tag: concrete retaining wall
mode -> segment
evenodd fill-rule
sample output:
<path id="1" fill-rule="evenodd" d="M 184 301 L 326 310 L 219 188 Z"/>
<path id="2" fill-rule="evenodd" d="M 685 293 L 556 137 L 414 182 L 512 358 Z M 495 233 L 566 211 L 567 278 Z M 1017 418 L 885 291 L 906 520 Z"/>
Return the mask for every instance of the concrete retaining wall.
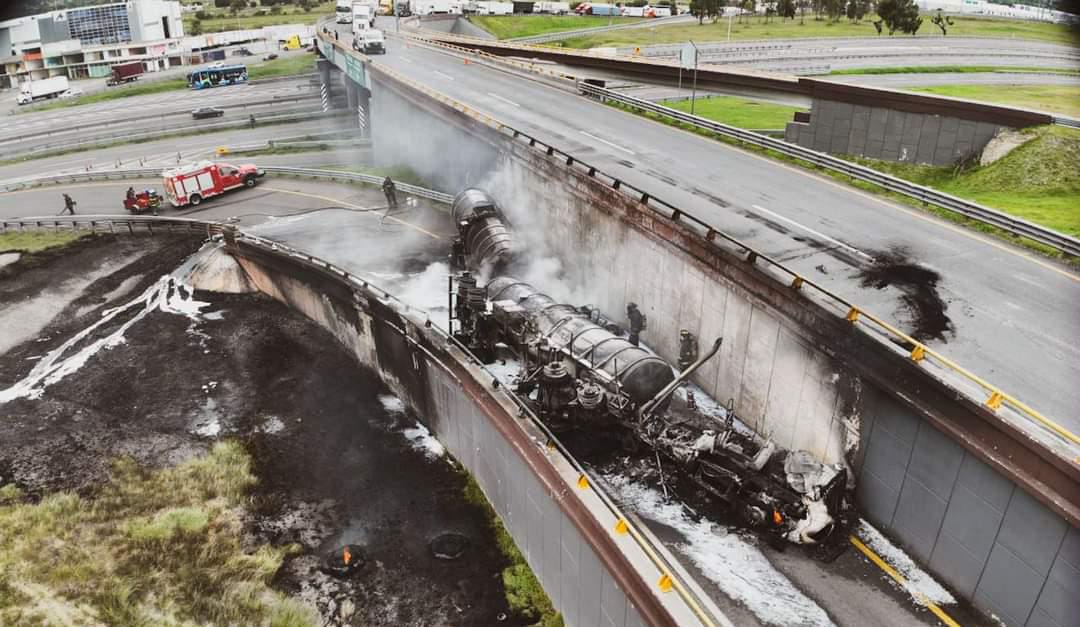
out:
<path id="1" fill-rule="evenodd" d="M 274 254 L 243 244 L 234 252 L 251 284 L 327 328 L 362 364 L 375 369 L 475 478 L 568 625 L 634 627 L 647 624 L 698 624 L 676 595 L 653 593 L 651 583 L 660 573 L 635 571 L 652 566 L 628 536 L 614 537 L 614 519 L 592 492 L 571 489 L 577 473 L 559 453 L 545 450 L 543 434 L 517 418 L 516 406 L 492 393 L 490 377 L 466 362 L 461 354 L 446 346 L 435 333 L 409 320 L 377 298 L 349 289 L 338 276 L 298 259 Z"/>
<path id="2" fill-rule="evenodd" d="M 911 112 L 814 98 L 809 122 L 788 122 L 785 131 L 785 140 L 807 148 L 839 155 L 854 155 L 877 159 L 944 166 L 951 165 L 978 154 L 1001 127 L 991 122 L 967 120 L 925 113 Z"/>
<path id="3" fill-rule="evenodd" d="M 859 474 L 858 498 L 867 519 L 901 541 L 905 548 L 959 594 L 980 608 L 997 616 L 1005 625 L 1050 626 L 1065 627 L 1076 624 L 1080 613 L 1080 532 L 1033 497 L 897 402 L 871 387 L 864 396 L 862 430 L 865 453 Z"/>

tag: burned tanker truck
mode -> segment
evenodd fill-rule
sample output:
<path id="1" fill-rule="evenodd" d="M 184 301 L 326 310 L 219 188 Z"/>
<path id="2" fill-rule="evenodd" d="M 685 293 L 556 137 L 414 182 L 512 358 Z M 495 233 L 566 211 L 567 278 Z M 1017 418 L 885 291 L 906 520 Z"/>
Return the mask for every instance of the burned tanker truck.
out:
<path id="1" fill-rule="evenodd" d="M 466 189 L 454 199 L 452 210 L 459 234 L 451 255 L 456 274 L 450 283 L 451 330 L 455 337 L 481 360 L 492 364 L 503 351 L 509 351 L 518 369 L 510 384 L 513 390 L 560 439 L 567 437 L 655 461 L 677 494 L 718 506 L 742 525 L 758 531 L 773 543 L 820 544 L 828 538 L 842 538 L 851 507 L 845 467 L 818 463 L 805 452 L 783 450 L 739 423 L 729 407 L 723 418 L 701 412 L 692 392 L 673 394 L 704 363 L 718 352 L 722 339 L 717 339 L 702 355 L 696 355 L 696 344 L 685 330 L 681 335 L 680 373 L 661 357 L 630 342 L 618 325 L 591 307 L 560 303 L 518 278 L 527 264 L 527 251 L 492 197 L 480 189 Z M 482 285 L 480 277 L 492 277 Z"/>

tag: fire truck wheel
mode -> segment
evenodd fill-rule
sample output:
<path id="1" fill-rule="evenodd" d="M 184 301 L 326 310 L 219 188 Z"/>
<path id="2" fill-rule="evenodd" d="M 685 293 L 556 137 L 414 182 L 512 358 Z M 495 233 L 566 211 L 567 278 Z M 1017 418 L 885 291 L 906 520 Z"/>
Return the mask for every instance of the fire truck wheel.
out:
<path id="1" fill-rule="evenodd" d="M 201 195 L 194 194 L 190 196 L 189 201 L 192 206 L 198 206 L 202 201 Z"/>
<path id="2" fill-rule="evenodd" d="M 255 187 L 257 181 L 256 177 L 252 176 L 247 176 L 244 180 L 244 185 L 249 188 Z"/>

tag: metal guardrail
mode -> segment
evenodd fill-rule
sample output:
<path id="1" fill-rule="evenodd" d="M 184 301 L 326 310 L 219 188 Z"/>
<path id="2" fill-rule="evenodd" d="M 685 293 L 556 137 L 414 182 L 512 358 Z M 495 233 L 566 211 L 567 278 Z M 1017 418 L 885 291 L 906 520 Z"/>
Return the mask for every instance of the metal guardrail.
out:
<path id="1" fill-rule="evenodd" d="M 27 178 L 0 184 L 0 193 L 56 184 L 132 179 L 159 178 L 164 168 L 130 168 L 54 175 Z M 367 174 L 334 170 L 302 168 L 279 166 L 263 166 L 263 170 L 267 175 L 286 176 L 298 178 L 307 178 L 347 183 L 359 183 L 379 186 L 385 177 Z M 396 182 L 395 187 L 403 193 L 449 205 L 453 199 L 453 195 L 411 184 Z"/>
<path id="2" fill-rule="evenodd" d="M 861 181 L 868 182 L 893 192 L 958 213 L 970 219 L 994 226 L 1014 235 L 1027 238 L 1069 255 L 1080 256 L 1080 240 L 1053 230 L 987 207 L 862 166 L 830 155 L 756 133 L 712 121 L 651 102 L 581 82 L 578 87 L 582 94 L 598 98 L 601 102 L 611 101 L 644 111 L 656 114 L 752 145 L 771 150 L 841 173 Z"/>
<path id="3" fill-rule="evenodd" d="M 884 336 L 882 343 L 891 350 L 905 350 L 911 360 L 922 365 L 933 364 L 975 386 L 964 394 L 978 390 L 984 393 L 982 404 L 995 413 L 1003 407 L 1009 408 L 1025 421 L 1064 443 L 1073 451 L 1080 442 L 1080 437 L 1045 416 L 1030 406 L 882 319 L 802 275 L 777 260 L 677 207 L 602 171 L 568 153 L 473 109 L 441 93 L 385 67 L 375 65 L 373 70 L 424 94 L 489 126 L 509 137 L 562 162 L 628 196 L 665 218 L 691 228 L 711 244 L 723 239 L 750 262 L 761 261 L 777 272 L 792 289 L 815 293 L 824 303 L 839 307 L 844 317 L 854 325 L 864 325 Z M 766 137 L 727 127 L 754 142 L 777 142 Z M 833 158 L 806 150 L 813 157 Z M 850 168 L 860 167 L 853 164 L 845 164 Z"/>
<path id="4" fill-rule="evenodd" d="M 1073 128 L 1080 128 L 1080 119 L 1071 118 L 1065 117 L 1054 117 L 1054 124 Z"/>
<path id="5" fill-rule="evenodd" d="M 44 144 L 39 144 L 28 150 L 14 153 L 12 157 L 28 157 L 57 150 L 106 143 L 144 139 L 155 140 L 166 134 L 247 128 L 250 123 L 249 119 L 239 119 L 235 120 L 159 128 L 127 133 L 116 133 L 80 138 L 72 138 Z M 342 116 L 349 112 L 336 111 L 324 112 L 319 108 L 313 108 L 255 116 L 256 122 L 271 123 L 301 122 L 316 118 Z"/>

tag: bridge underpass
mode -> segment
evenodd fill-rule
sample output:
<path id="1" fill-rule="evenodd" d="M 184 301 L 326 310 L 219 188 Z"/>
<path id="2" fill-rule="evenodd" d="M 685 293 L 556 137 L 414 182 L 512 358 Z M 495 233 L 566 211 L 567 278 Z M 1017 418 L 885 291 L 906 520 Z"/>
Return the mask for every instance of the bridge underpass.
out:
<path id="1" fill-rule="evenodd" d="M 1042 504 L 1047 494 L 1032 495 L 996 473 L 994 467 L 985 465 L 985 451 L 972 454 L 905 407 L 910 401 L 901 395 L 897 404 L 896 390 L 885 390 L 885 395 L 869 387 L 856 404 L 861 425 L 854 432 L 863 439 L 854 462 L 865 482 L 861 498 L 870 520 L 888 529 L 894 536 L 898 536 L 921 561 L 926 562 L 955 589 L 978 606 L 1005 618 L 1010 625 L 1055 615 L 1054 586 L 1061 585 L 1060 570 L 1070 565 L 1069 548 L 1076 534 L 1075 520 L 1063 519 Z M 548 130 L 551 126 L 558 127 L 592 104 L 567 105 L 571 101 L 552 90 L 535 86 L 494 69 L 463 63 L 460 58 L 414 47 L 404 50 L 394 41 L 389 56 L 375 60 L 376 70 L 382 62 L 407 76 L 411 74 L 467 106 L 470 112 L 482 117 L 486 112 L 544 139 L 578 157 L 646 190 L 656 186 L 658 178 L 671 187 L 660 186 L 665 200 L 673 201 L 680 195 L 671 193 L 678 185 L 675 175 L 665 179 L 654 169 L 643 176 L 633 172 L 641 169 L 640 162 L 656 159 L 647 149 L 637 150 L 649 125 L 639 120 L 627 123 L 640 128 L 634 132 L 585 136 L 600 142 L 584 140 L 575 134 Z M 495 140 L 495 149 L 485 152 L 470 150 L 483 134 L 483 125 L 454 122 L 474 136 L 466 141 L 461 132 L 448 130 L 445 123 L 455 115 L 426 99 L 425 94 L 409 93 L 405 98 L 440 117 L 440 122 L 406 129 L 392 123 L 381 127 L 380 120 L 393 119 L 403 105 L 396 103 L 384 110 L 380 108 L 380 84 L 374 84 L 372 121 L 377 148 L 381 138 L 390 137 L 391 144 L 424 146 L 427 154 L 451 151 L 467 156 L 461 167 L 445 164 L 437 171 L 423 174 L 468 181 L 480 178 L 472 167 L 476 162 L 496 162 L 499 152 L 512 153 Z M 906 213 L 904 228 L 889 233 L 925 230 L 936 239 L 955 238 L 969 246 L 986 246 L 1007 254 L 1002 256 L 1019 269 L 1041 273 L 1040 279 L 1065 280 L 1059 285 L 1071 288 L 1076 279 L 1066 270 L 986 240 L 924 218 L 911 220 L 915 213 Z M 555 190 L 528 189 L 528 179 L 517 178 L 514 182 L 526 181 L 524 190 L 511 187 L 514 202 L 526 202 L 525 211 L 578 201 L 546 200 L 542 196 Z M 960 531 L 978 520 L 998 520 L 994 533 L 973 539 Z M 1033 544 L 1024 544 L 1022 529 L 1035 519 L 1048 533 L 1048 537 Z M 723 228 L 725 217 L 700 200 L 691 206 L 701 208 Z M 836 193 L 850 204 L 867 204 L 866 198 L 846 190 Z M 562 104 L 562 115 L 544 114 L 542 103 L 548 100 Z M 729 231 L 761 246 L 756 229 Z M 1040 385 L 1029 388 L 1043 390 L 1049 379 L 1052 384 L 1060 379 L 1046 375 L 1045 361 L 1040 372 Z M 932 465 L 940 460 L 946 464 L 930 473 L 945 475 L 944 482 L 928 477 L 926 464 Z M 915 514 L 930 521 L 917 530 L 903 517 Z M 943 276 L 956 280 L 952 275 L 959 271 L 954 256 Z M 950 337 L 945 349 L 948 354 L 956 355 L 956 337 Z M 666 131 L 665 139 L 677 144 L 683 140 L 679 134 Z M 975 496 L 978 507 L 969 501 L 951 501 L 967 493 Z M 1030 572 L 1018 570 L 1007 556 L 1020 560 Z M 677 148 L 661 160 L 678 160 L 682 153 Z M 537 165 L 524 171 L 542 181 Z M 786 184 L 768 188 L 771 195 L 783 192 Z M 613 163 L 608 156 L 616 150 L 625 153 Z M 619 119 L 620 113 L 608 112 L 604 121 Z M 864 291 L 852 298 L 857 302 L 873 293 Z M 702 144 L 696 144 L 691 154 L 702 154 Z M 1002 585 L 1001 577 L 1019 586 Z M 970 355 L 987 358 L 979 349 Z M 836 228 L 835 221 L 828 219 L 829 230 Z M 568 258 L 572 251 L 557 250 Z M 715 154 L 730 149 L 715 147 Z M 491 76 L 485 84 L 478 76 Z M 880 209 L 874 212 L 874 219 L 880 219 Z M 968 329 L 959 327 L 957 337 Z M 994 462 L 1000 472 L 1001 459 Z M 509 92 L 505 88 L 506 83 L 514 86 Z M 873 481 L 886 482 L 875 487 Z M 982 274 L 976 267 L 973 276 Z M 863 231 L 862 237 L 874 235 Z M 857 237 L 845 241 L 859 242 Z"/>

